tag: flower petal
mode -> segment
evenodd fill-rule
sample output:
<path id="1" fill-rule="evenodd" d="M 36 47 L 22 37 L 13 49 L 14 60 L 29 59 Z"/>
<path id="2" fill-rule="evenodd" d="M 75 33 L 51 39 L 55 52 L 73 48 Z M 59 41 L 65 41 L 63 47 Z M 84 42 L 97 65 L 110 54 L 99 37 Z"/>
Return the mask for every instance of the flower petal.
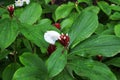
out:
<path id="1" fill-rule="evenodd" d="M 44 35 L 44 37 L 45 41 L 49 43 L 54 45 L 57 39 L 58 40 L 60 36 L 60 34 L 58 32 L 54 31 L 47 31 Z"/>
<path id="2" fill-rule="evenodd" d="M 23 0 L 18 0 L 16 1 L 15 2 L 15 6 L 18 7 L 22 7 L 24 3 Z"/>

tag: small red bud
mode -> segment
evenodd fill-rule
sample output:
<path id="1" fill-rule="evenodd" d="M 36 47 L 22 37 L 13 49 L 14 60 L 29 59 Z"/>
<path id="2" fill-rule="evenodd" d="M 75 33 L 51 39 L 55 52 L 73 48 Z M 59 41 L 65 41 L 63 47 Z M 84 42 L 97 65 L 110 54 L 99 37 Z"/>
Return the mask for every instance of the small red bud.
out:
<path id="1" fill-rule="evenodd" d="M 54 24 L 53 24 L 56 28 L 61 29 L 60 23 L 56 23 Z"/>
<path id="2" fill-rule="evenodd" d="M 14 11 L 14 5 L 9 5 L 8 7 L 7 5 L 7 9 L 9 13 L 10 18 L 11 17 L 13 17 Z"/>
<path id="3" fill-rule="evenodd" d="M 59 41 L 63 46 L 67 47 L 69 43 L 70 39 L 68 35 L 69 34 L 63 34 L 61 35 L 60 36 Z"/>
<path id="4" fill-rule="evenodd" d="M 102 55 L 97 55 L 97 57 L 98 61 L 102 61 L 103 57 Z"/>
<path id="5" fill-rule="evenodd" d="M 56 46 L 51 44 L 49 45 L 47 50 L 49 55 L 50 55 L 56 50 Z"/>

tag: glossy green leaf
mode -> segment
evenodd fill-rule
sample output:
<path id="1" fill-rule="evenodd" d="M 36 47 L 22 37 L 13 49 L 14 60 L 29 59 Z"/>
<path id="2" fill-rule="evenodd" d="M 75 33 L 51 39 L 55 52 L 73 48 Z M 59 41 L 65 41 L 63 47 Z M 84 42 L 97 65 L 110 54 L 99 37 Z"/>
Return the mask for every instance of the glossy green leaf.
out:
<path id="1" fill-rule="evenodd" d="M 110 2 L 120 5 L 120 0 L 109 0 Z"/>
<path id="2" fill-rule="evenodd" d="M 18 25 L 16 21 L 8 19 L 3 19 L 5 20 L 1 20 L 0 23 L 0 48 L 5 49 L 6 48 L 14 42 L 18 34 Z"/>
<path id="3" fill-rule="evenodd" d="M 29 40 L 30 40 L 36 44 L 36 45 L 40 46 L 42 46 L 40 45 L 45 43 L 43 36 L 43 31 L 42 33 L 39 26 L 23 25 L 25 24 L 22 25 L 20 30 L 23 35 Z"/>
<path id="4" fill-rule="evenodd" d="M 45 0 L 45 3 L 47 4 L 52 0 Z"/>
<path id="5" fill-rule="evenodd" d="M 36 3 L 31 3 L 33 4 L 28 5 L 26 8 L 21 14 L 19 18 L 19 20 L 23 23 L 32 24 L 36 22 L 40 17 L 42 12 L 42 8 L 41 8 L 40 4 Z"/>
<path id="6" fill-rule="evenodd" d="M 45 80 L 47 78 L 46 73 L 41 71 L 41 69 L 37 69 L 34 67 L 23 67 L 25 68 L 21 68 L 16 71 L 12 80 Z"/>
<path id="7" fill-rule="evenodd" d="M 107 61 L 106 64 L 111 65 L 113 65 L 117 67 L 120 67 L 120 57 L 116 57 L 112 59 Z"/>
<path id="8" fill-rule="evenodd" d="M 55 17 L 56 17 L 55 21 L 59 20 L 59 19 L 67 17 L 70 13 L 74 7 L 74 4 L 69 2 L 68 4 L 63 4 L 58 7 L 55 12 Z"/>
<path id="9" fill-rule="evenodd" d="M 83 11 L 73 23 L 73 24 L 70 29 L 69 33 L 68 33 L 70 37 L 70 44 L 72 47 L 72 48 L 77 44 L 85 39 L 89 37 L 93 34 L 96 29 L 98 25 L 98 18 L 96 13 L 95 12 L 91 12 L 91 11 L 86 10 L 84 11 Z"/>
<path id="10" fill-rule="evenodd" d="M 116 24 L 118 25 L 115 25 L 114 31 L 117 37 L 120 37 L 120 24 Z"/>
<path id="11" fill-rule="evenodd" d="M 110 19 L 113 20 L 120 20 L 120 13 L 118 12 L 113 13 L 111 16 L 110 14 Z"/>
<path id="12" fill-rule="evenodd" d="M 22 53 L 24 54 L 20 56 L 20 60 L 25 67 L 20 68 L 16 71 L 14 75 L 13 80 L 45 80 L 46 79 L 48 74 L 47 73 L 47 69 L 44 63 L 38 56 L 38 55 L 30 53 L 26 53 L 28 52 L 24 53 Z"/>
<path id="13" fill-rule="evenodd" d="M 29 40 L 34 43 L 41 48 L 43 47 L 46 48 L 47 46 L 47 44 L 44 39 L 44 32 L 46 31 L 42 31 L 44 30 L 40 27 L 44 27 L 39 25 L 39 26 L 23 25 L 22 25 L 20 30 L 23 35 Z"/>
<path id="14" fill-rule="evenodd" d="M 114 4 L 110 6 L 111 9 L 116 11 L 120 11 L 120 6 L 118 5 L 114 5 Z"/>
<path id="15" fill-rule="evenodd" d="M 99 7 L 95 6 L 91 6 L 84 9 L 84 10 L 96 13 L 97 14 L 98 14 L 100 10 Z"/>
<path id="16" fill-rule="evenodd" d="M 24 24 L 22 26 L 21 24 L 20 30 L 23 35 L 29 40 L 34 43 L 39 47 L 40 47 L 43 53 L 47 52 L 46 51 L 46 49 L 48 45 L 46 41 L 44 39 L 44 33 L 49 30 L 58 30 L 56 28 L 46 22 L 40 21 L 38 25 L 33 26 Z"/>
<path id="17" fill-rule="evenodd" d="M 120 38 L 117 37 L 113 35 L 102 35 L 98 37 L 93 37 L 86 40 L 71 50 L 71 54 L 75 54 L 83 56 L 83 55 L 86 56 L 103 55 L 102 56 L 110 57 L 114 56 L 120 52 Z"/>
<path id="18" fill-rule="evenodd" d="M 74 79 L 66 69 L 64 69 L 61 73 L 54 77 L 53 80 L 74 80 Z"/>
<path id="19" fill-rule="evenodd" d="M 73 23 L 73 20 L 70 18 L 63 20 L 61 24 L 61 27 L 62 31 L 67 33 L 69 30 L 69 29 Z"/>
<path id="20" fill-rule="evenodd" d="M 25 46 L 28 50 L 32 52 L 32 46 L 33 46 L 31 42 L 30 41 L 26 39 L 22 39 Z"/>
<path id="21" fill-rule="evenodd" d="M 77 0 L 79 4 L 80 3 L 84 2 L 90 5 L 91 3 L 92 5 L 92 0 Z"/>
<path id="22" fill-rule="evenodd" d="M 104 1 L 101 1 L 97 3 L 98 5 L 105 14 L 110 15 L 111 13 L 111 9 L 108 3 Z"/>
<path id="23" fill-rule="evenodd" d="M 79 76 L 83 76 L 89 78 L 91 80 L 117 80 L 115 76 L 111 71 L 105 64 L 91 60 L 87 59 L 89 60 L 86 59 L 78 58 L 74 58 L 71 60 L 70 61 L 68 64 L 68 65 L 71 69 L 75 71 L 75 73 L 79 75 Z"/>
<path id="24" fill-rule="evenodd" d="M 22 53 L 24 54 L 20 56 L 20 60 L 22 64 L 26 66 L 37 67 L 42 66 L 40 65 L 43 64 L 44 64 L 42 60 L 35 54 L 29 53 L 25 52 L 27 53 Z M 34 59 L 32 59 L 33 56 Z M 38 63 L 42 63 L 41 64 L 40 64 Z"/>
<path id="25" fill-rule="evenodd" d="M 46 18 L 47 19 L 42 19 L 37 23 L 43 25 L 45 25 L 43 24 L 49 25 L 53 22 L 51 20 Z"/>
<path id="26" fill-rule="evenodd" d="M 102 25 L 104 24 L 99 24 L 99 25 L 95 32 L 98 36 L 99 35 L 106 30 L 106 26 Z"/>
<path id="27" fill-rule="evenodd" d="M 66 50 L 62 49 L 64 48 L 59 48 L 54 52 L 53 52 L 51 56 L 50 56 L 46 62 L 47 70 L 48 68 L 48 73 L 50 78 L 55 76 L 61 72 L 64 68 L 67 62 L 67 54 Z"/>
<path id="28" fill-rule="evenodd" d="M 15 72 L 20 66 L 18 63 L 12 63 L 8 65 L 3 72 L 2 78 L 4 79 L 2 80 L 12 80 L 13 76 Z"/>

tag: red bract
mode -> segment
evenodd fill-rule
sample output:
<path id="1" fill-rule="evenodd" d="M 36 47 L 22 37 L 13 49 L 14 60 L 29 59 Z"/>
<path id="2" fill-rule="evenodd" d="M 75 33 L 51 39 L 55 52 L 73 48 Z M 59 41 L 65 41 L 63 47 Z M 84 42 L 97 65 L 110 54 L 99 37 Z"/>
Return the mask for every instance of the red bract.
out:
<path id="1" fill-rule="evenodd" d="M 61 29 L 60 23 L 56 23 L 54 24 L 53 24 L 56 28 Z"/>
<path id="2" fill-rule="evenodd" d="M 51 55 L 51 53 L 52 53 L 56 50 L 56 46 L 51 44 L 49 45 L 47 50 L 49 55 Z"/>
<path id="3" fill-rule="evenodd" d="M 14 5 L 11 5 L 7 6 L 7 8 L 8 12 L 9 10 L 9 16 L 12 17 L 14 13 Z"/>
<path id="4" fill-rule="evenodd" d="M 62 34 L 59 39 L 59 41 L 63 46 L 67 47 L 69 43 L 70 39 L 68 35 L 69 34 Z"/>

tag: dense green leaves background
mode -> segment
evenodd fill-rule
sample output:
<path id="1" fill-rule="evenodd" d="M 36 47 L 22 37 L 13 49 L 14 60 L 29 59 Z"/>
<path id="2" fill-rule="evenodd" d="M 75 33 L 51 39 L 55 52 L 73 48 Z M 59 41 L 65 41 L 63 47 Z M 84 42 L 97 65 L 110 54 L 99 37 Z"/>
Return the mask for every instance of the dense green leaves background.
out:
<path id="1" fill-rule="evenodd" d="M 0 2 L 0 80 L 120 80 L 120 71 L 119 73 L 120 67 L 120 27 L 120 0 L 106 0 L 102 1 L 94 0 L 77 0 L 77 2 L 73 0 L 60 0 L 62 1 L 56 0 L 31 0 L 30 4 L 19 7 L 15 6 L 14 10 L 14 14 L 12 17 L 6 7 L 11 4 L 15 4 L 13 0 L 9 1 L 5 0 Z M 70 41 L 68 46 L 62 46 L 58 40 L 55 44 L 56 48 L 53 53 L 50 54 L 48 49 L 49 49 L 50 44 L 45 41 L 44 37 L 44 33 L 51 30 L 56 31 L 61 34 L 68 34 Z M 56 28 L 55 23 L 60 24 L 60 29 Z"/>

